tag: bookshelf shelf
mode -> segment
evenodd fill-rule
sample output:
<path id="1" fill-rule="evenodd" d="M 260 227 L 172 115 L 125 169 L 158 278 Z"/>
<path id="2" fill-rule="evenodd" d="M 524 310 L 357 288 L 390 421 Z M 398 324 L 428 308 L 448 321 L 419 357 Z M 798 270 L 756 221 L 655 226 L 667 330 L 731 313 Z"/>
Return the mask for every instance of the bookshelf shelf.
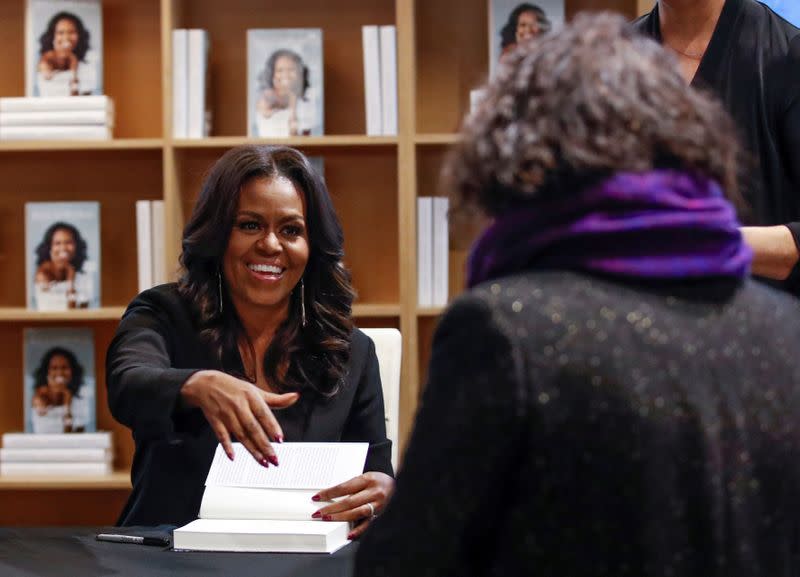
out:
<path id="1" fill-rule="evenodd" d="M 400 315 L 400 304 L 355 304 L 353 307 L 353 314 L 356 318 L 383 317 L 394 317 Z"/>
<path id="2" fill-rule="evenodd" d="M 82 490 L 131 490 L 130 471 L 118 471 L 109 475 L 99 476 L 88 476 L 84 477 L 76 476 L 71 477 L 67 476 L 52 477 L 19 475 L 20 476 L 0 476 L 0 491 L 17 490 L 35 491 L 40 490 L 63 490 L 67 489 Z"/>
<path id="3" fill-rule="evenodd" d="M 437 317 L 441 315 L 444 311 L 446 307 L 419 307 L 417 310 L 417 317 Z"/>
<path id="4" fill-rule="evenodd" d="M 426 134 L 417 134 L 415 138 L 415 143 L 418 145 L 447 145 L 457 143 L 459 139 L 459 133 L 428 133 Z"/>
<path id="5" fill-rule="evenodd" d="M 312 136 L 289 138 L 263 139 L 243 137 L 210 137 L 202 139 L 175 139 L 172 144 L 177 148 L 217 148 L 224 149 L 243 144 L 267 144 L 284 145 L 301 148 L 332 147 L 396 146 L 398 137 L 354 135 L 330 135 L 326 136 Z"/>
<path id="6" fill-rule="evenodd" d="M 32 310 L 22 307 L 0 307 L 0 321 L 41 323 L 54 322 L 74 322 L 119 320 L 125 310 L 125 307 L 104 307 L 92 309 L 80 309 L 64 311 L 40 311 Z"/>
<path id="7" fill-rule="evenodd" d="M 36 152 L 66 150 L 73 151 L 80 150 L 84 151 L 101 150 L 144 150 L 161 149 L 164 145 L 163 139 L 157 138 L 123 138 L 119 139 L 99 140 L 72 140 L 24 141 L 10 141 L 0 142 L 0 152 Z"/>

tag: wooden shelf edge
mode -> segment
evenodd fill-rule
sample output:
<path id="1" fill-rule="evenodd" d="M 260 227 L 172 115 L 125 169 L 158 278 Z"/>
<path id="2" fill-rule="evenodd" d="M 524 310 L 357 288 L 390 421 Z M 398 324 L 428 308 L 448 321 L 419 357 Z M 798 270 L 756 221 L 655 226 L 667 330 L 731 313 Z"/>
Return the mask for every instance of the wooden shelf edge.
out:
<path id="1" fill-rule="evenodd" d="M 164 140 L 159 138 L 132 138 L 128 139 L 90 140 L 60 140 L 0 141 L 0 152 L 21 152 L 30 151 L 35 152 L 69 150 L 138 150 L 161 149 L 164 145 Z"/>
<path id="2" fill-rule="evenodd" d="M 97 476 L 32 476 L 24 475 L 0 476 L 0 491 L 7 490 L 88 490 L 98 489 L 107 490 L 131 490 L 130 471 L 118 471 L 109 475 Z"/>
<path id="3" fill-rule="evenodd" d="M 417 310 L 417 317 L 435 317 L 441 315 L 444 311 L 446 307 L 419 307 Z"/>
<path id="4" fill-rule="evenodd" d="M 457 143 L 460 139 L 460 134 L 456 133 L 431 133 L 427 134 L 417 134 L 415 137 L 415 143 L 419 145 L 445 145 Z"/>
<path id="5" fill-rule="evenodd" d="M 65 321 L 90 321 L 119 320 L 124 312 L 126 307 L 104 307 L 92 309 L 81 309 L 61 311 L 40 311 L 32 310 L 22 307 L 0 307 L 0 321 L 44 322 Z"/>
<path id="6" fill-rule="evenodd" d="M 357 318 L 378 317 L 384 317 L 399 316 L 400 312 L 400 304 L 355 304 L 353 307 L 353 316 Z"/>
<path id="7" fill-rule="evenodd" d="M 255 144 L 264 145 L 268 144 L 285 145 L 296 147 L 367 146 L 389 146 L 397 144 L 397 137 L 389 136 L 343 135 L 329 135 L 325 136 L 314 136 L 266 139 L 242 137 L 209 137 L 201 139 L 176 139 L 171 142 L 175 148 L 225 148 L 247 144 Z"/>

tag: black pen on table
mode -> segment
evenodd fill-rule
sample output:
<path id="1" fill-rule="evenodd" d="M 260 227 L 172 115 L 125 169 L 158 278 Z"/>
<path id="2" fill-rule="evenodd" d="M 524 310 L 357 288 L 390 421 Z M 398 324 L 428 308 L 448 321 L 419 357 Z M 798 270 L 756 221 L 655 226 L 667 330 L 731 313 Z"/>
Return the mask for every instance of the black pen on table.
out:
<path id="1" fill-rule="evenodd" d="M 154 537 L 127 535 L 104 533 L 96 534 L 96 540 L 109 542 L 135 544 L 151 546 L 165 546 L 169 545 L 169 539 L 165 537 Z"/>

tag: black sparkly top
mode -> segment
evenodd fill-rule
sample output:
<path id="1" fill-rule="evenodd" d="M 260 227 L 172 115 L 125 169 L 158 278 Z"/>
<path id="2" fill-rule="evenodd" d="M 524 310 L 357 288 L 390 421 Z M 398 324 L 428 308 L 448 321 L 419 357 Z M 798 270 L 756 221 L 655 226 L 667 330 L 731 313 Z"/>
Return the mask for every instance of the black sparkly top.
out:
<path id="1" fill-rule="evenodd" d="M 530 272 L 484 284 L 459 298 L 444 315 L 435 334 L 428 383 L 391 503 L 364 536 L 356 558 L 358 576 L 482 575 L 688 577 L 775 577 L 799 574 L 800 561 L 800 301 L 758 283 L 703 282 L 679 287 L 635 285 L 565 272 Z"/>

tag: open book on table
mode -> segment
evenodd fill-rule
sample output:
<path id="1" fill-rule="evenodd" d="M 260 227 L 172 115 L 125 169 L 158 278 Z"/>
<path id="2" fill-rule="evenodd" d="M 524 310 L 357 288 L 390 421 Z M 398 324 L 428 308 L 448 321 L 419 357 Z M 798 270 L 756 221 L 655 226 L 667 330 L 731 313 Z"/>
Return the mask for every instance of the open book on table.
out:
<path id="1" fill-rule="evenodd" d="M 312 501 L 311 497 L 321 490 L 341 483 L 363 473 L 368 443 L 293 443 L 273 444 L 280 466 L 265 468 L 258 464 L 241 444 L 234 443 L 235 458 L 230 462 L 221 446 L 217 448 L 207 479 L 198 519 L 174 531 L 173 548 L 183 550 L 269 552 L 301 552 L 332 553 L 348 543 L 350 523 L 313 520 L 310 515 L 327 503 Z"/>

